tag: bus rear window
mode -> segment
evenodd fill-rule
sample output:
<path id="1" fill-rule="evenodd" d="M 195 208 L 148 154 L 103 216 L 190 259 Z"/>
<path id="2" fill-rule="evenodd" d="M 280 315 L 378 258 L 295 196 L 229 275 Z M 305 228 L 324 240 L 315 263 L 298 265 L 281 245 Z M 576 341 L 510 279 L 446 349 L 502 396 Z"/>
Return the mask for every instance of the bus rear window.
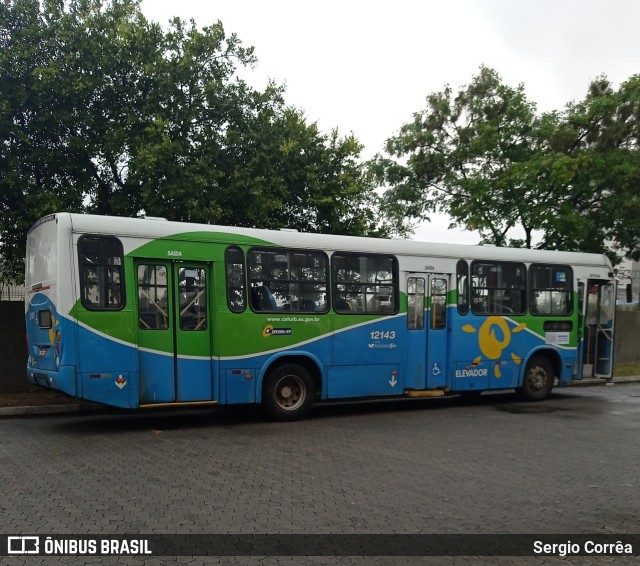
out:
<path id="1" fill-rule="evenodd" d="M 98 236 L 84 235 L 78 241 L 79 267 L 80 276 L 81 300 L 84 307 L 90 310 L 120 310 L 124 305 L 123 247 L 119 239 L 109 236 Z"/>

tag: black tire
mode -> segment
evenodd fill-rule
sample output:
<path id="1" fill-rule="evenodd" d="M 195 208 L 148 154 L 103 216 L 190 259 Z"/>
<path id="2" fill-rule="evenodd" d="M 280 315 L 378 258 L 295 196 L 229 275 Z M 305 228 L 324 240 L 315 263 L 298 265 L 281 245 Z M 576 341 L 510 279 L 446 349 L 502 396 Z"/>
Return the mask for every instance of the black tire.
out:
<path id="1" fill-rule="evenodd" d="M 305 368 L 297 364 L 290 363 L 281 366 L 269 373 L 264 382 L 262 392 L 262 401 L 263 407 L 268 416 L 278 421 L 291 421 L 303 419 L 309 412 L 313 403 L 313 382 L 309 373 Z"/>
<path id="2" fill-rule="evenodd" d="M 519 391 L 523 398 L 530 401 L 538 401 L 547 398 L 550 394 L 554 384 L 554 372 L 551 364 L 546 357 L 538 355 L 534 355 L 530 360 L 526 368 L 522 386 Z"/>

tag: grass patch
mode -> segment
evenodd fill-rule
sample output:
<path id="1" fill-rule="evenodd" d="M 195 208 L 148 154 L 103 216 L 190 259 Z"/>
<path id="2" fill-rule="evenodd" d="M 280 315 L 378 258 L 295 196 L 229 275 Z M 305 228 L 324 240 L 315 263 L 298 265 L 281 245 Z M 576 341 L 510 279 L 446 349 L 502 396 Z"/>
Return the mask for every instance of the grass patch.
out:
<path id="1" fill-rule="evenodd" d="M 622 377 L 627 376 L 640 376 L 640 364 L 615 364 L 613 375 Z"/>

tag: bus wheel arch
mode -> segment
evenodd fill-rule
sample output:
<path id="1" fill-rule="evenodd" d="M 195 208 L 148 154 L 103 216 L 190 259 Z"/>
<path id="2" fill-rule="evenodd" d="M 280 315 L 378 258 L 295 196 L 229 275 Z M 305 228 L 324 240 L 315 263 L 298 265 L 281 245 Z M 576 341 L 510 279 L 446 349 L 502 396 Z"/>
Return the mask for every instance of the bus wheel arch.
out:
<path id="1" fill-rule="evenodd" d="M 545 399 L 549 396 L 554 385 L 554 379 L 560 375 L 560 368 L 561 360 L 556 352 L 549 350 L 538 350 L 532 354 L 526 364 L 522 378 L 522 385 L 517 390 L 520 395 L 526 400 L 533 401 L 537 401 Z"/>
<path id="2" fill-rule="evenodd" d="M 304 418 L 311 410 L 316 392 L 321 391 L 322 382 L 320 370 L 315 361 L 305 356 L 284 356 L 273 361 L 264 371 L 261 389 L 261 401 L 264 411 L 273 419 L 284 421 L 292 421 Z"/>

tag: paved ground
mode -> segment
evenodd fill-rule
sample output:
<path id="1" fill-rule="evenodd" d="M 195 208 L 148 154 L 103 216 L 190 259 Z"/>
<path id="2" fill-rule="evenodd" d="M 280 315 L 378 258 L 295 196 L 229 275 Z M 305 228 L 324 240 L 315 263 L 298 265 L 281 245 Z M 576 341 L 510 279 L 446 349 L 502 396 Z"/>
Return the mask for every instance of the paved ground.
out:
<path id="1" fill-rule="evenodd" d="M 551 399 L 541 403 L 522 403 L 512 395 L 490 395 L 471 400 L 456 398 L 316 407 L 310 419 L 290 424 L 264 422 L 257 413 L 222 411 L 73 414 L 8 418 L 0 420 L 0 533 L 54 534 L 217 533 L 345 534 L 374 533 L 484 533 L 611 534 L 640 533 L 640 482 L 637 468 L 640 461 L 640 383 L 607 387 L 574 387 L 556 391 Z M 486 559 L 472 558 L 259 558 L 237 557 L 123 559 L 91 557 L 91 563 L 155 563 L 291 564 L 520 563 L 547 564 L 633 563 L 633 559 L 547 558 Z M 72 558 L 33 558 L 28 563 L 72 563 Z M 22 559 L 4 558 L 6 564 L 22 564 Z"/>
<path id="2" fill-rule="evenodd" d="M 90 402 L 76 399 L 54 389 L 32 385 L 26 391 L 14 392 L 0 392 L 0 417 L 28 414 L 50 414 L 64 412 L 75 412 L 93 407 L 94 409 L 101 406 Z M 582 380 L 573 382 L 570 387 L 595 386 L 606 386 L 608 381 L 595 378 L 586 378 Z M 624 376 L 613 379 L 614 384 L 635 383 L 640 383 L 640 376 Z"/>

